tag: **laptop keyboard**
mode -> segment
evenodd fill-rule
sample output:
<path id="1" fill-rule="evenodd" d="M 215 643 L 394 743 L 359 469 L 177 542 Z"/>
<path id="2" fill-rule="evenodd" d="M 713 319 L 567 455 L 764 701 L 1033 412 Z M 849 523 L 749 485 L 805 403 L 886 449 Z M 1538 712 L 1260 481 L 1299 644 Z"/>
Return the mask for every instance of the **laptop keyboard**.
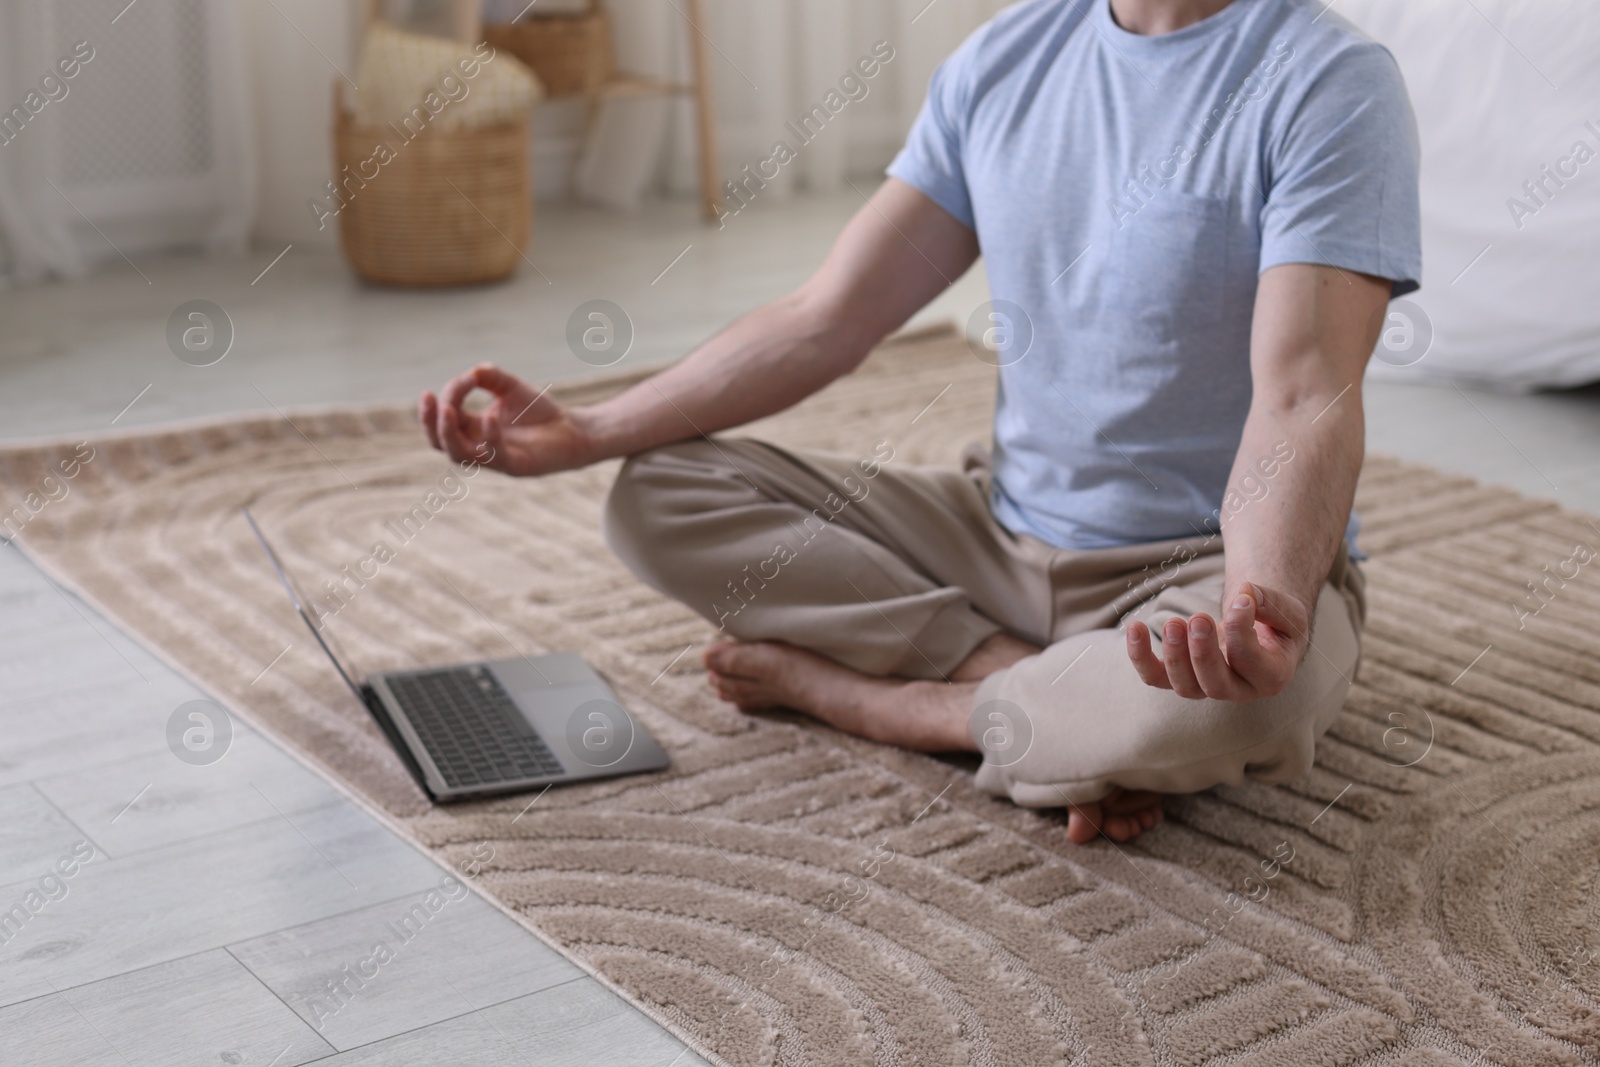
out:
<path id="1" fill-rule="evenodd" d="M 449 786 L 459 788 L 519 779 L 560 776 L 565 770 L 531 726 L 493 674 L 484 667 L 464 667 L 387 677 L 386 682 Z"/>

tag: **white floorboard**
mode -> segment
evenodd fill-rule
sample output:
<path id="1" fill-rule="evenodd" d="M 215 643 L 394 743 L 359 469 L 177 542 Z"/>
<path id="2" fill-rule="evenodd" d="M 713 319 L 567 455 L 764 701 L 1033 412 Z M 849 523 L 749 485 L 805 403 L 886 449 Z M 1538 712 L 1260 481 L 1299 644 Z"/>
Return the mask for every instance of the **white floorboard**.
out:
<path id="1" fill-rule="evenodd" d="M 232 954 L 335 1048 L 344 1050 L 461 1014 L 463 996 L 474 1005 L 499 1003 L 584 977 L 584 973 L 553 950 L 530 938 L 512 921 L 457 883 L 229 946 Z"/>
<path id="2" fill-rule="evenodd" d="M 125 857 L 101 857 L 86 865 L 69 883 L 69 894 L 39 910 L 0 951 L 0 1004 L 36 995 L 51 985 L 77 985 L 346 911 L 427 887 L 440 876 L 437 866 L 354 807 L 342 802 Z M 0 902 L 10 908 L 38 878 L 25 876 L 27 881 L 0 887 Z"/>
<path id="3" fill-rule="evenodd" d="M 449 1063 L 454 1067 L 647 1067 L 706 1067 L 705 1062 L 595 981 L 583 978 L 531 996 L 492 1005 L 474 1005 L 467 997 L 457 997 L 463 1016 L 332 1057 L 325 1067 L 387 1067 Z"/>
<path id="4" fill-rule="evenodd" d="M 3 1062 L 34 1065 L 73 1065 L 77 1067 L 186 1067 L 198 1064 L 239 1064 L 293 1067 L 326 1057 L 333 1049 L 225 951 L 213 950 L 56 993 L 0 1009 L 0 1033 L 7 1034 Z"/>
<path id="5" fill-rule="evenodd" d="M 0 872 L 38 871 L 40 875 L 48 873 L 59 857 L 68 852 L 83 837 L 73 823 L 29 782 L 0 789 Z"/>
<path id="6" fill-rule="evenodd" d="M 217 762 L 199 767 L 178 761 L 166 747 L 109 765 L 38 778 L 35 787 L 78 825 L 92 829 L 99 844 L 112 855 L 120 857 L 272 819 L 278 812 L 293 815 L 337 802 L 341 796 L 326 781 L 258 735 L 235 736 L 226 754 Z"/>

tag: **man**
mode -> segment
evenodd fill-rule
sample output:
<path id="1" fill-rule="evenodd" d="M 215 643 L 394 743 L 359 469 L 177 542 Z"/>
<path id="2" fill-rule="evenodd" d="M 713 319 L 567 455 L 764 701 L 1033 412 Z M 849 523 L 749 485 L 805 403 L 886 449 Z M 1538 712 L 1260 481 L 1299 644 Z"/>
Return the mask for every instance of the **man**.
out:
<path id="1" fill-rule="evenodd" d="M 1365 444 L 1360 382 L 1391 296 L 1415 290 L 1420 272 L 1416 134 L 1403 84 L 1391 56 L 1317 3 L 1283 0 L 1026 0 L 979 29 L 935 74 L 925 106 L 887 181 L 847 226 L 819 271 L 797 291 L 744 317 L 673 367 L 603 403 L 567 410 L 492 367 L 480 366 L 421 399 L 420 418 L 433 444 L 460 460 L 487 441 L 499 470 L 529 476 L 627 455 L 606 512 L 609 544 L 639 577 L 719 624 L 727 636 L 704 654 L 714 688 L 743 709 L 789 706 L 863 737 L 925 751 L 985 751 L 978 784 L 1028 806 L 1068 806 L 1071 839 L 1130 839 L 1159 818 L 1159 793 L 1302 775 L 1343 701 L 1357 664 L 1364 602 L 1350 511 Z M 784 409 L 855 368 L 871 348 L 971 266 L 982 250 L 993 291 L 1001 361 L 992 460 L 974 452 L 964 471 L 898 469 L 875 458 L 792 453 L 755 441 L 705 436 Z M 475 387 L 497 398 L 481 415 L 461 407 Z"/>

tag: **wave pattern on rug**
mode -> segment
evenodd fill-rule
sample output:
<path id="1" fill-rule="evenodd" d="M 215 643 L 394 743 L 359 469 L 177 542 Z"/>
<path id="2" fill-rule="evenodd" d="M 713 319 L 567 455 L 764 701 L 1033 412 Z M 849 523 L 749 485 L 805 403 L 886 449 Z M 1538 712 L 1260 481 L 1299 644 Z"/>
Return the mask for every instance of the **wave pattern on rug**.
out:
<path id="1" fill-rule="evenodd" d="M 633 581 L 604 549 L 597 519 L 614 464 L 534 482 L 481 473 L 460 493 L 399 408 L 229 422 L 98 442 L 68 498 L 33 517 L 18 542 L 54 573 L 453 865 L 494 851 L 477 884 L 714 1056 L 734 1065 L 1347 1065 L 1571 1064 L 1600 1062 L 1595 881 L 1600 855 L 1600 570 L 1528 591 L 1600 533 L 1592 520 L 1507 492 L 1374 457 L 1360 483 L 1372 613 L 1358 684 L 1307 778 L 1279 788 L 1253 784 L 1171 799 L 1168 821 L 1130 846 L 1070 846 L 1059 813 L 1022 810 L 974 791 L 969 766 L 872 745 L 788 716 L 745 717 L 712 697 L 697 662 L 712 628 Z M 298 626 L 237 512 L 248 503 L 335 616 L 327 625 L 365 671 L 573 648 L 604 672 L 674 758 L 670 772 L 465 805 L 431 807 Z M 952 333 L 886 345 L 860 372 L 751 432 L 792 444 L 866 455 L 888 439 L 899 463 L 955 463 L 961 444 L 987 436 L 994 379 Z M 14 448 L 0 454 L 0 486 L 16 499 L 71 447 Z M 373 578 L 359 579 L 380 539 L 394 552 Z"/>

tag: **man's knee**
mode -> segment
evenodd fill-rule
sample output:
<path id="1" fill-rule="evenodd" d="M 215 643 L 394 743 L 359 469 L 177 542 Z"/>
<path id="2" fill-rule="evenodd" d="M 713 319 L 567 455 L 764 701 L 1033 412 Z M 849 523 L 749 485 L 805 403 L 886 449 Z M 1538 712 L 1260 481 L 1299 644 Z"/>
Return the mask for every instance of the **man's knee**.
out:
<path id="1" fill-rule="evenodd" d="M 1123 705 L 1117 722 L 1099 730 L 1081 728 L 1082 719 L 1073 715 L 1077 729 L 1032 712 L 1034 750 L 1011 767 L 994 767 L 987 760 L 978 775 L 979 787 L 1007 795 L 1023 806 L 1052 807 L 1098 800 L 1113 788 L 1164 793 L 1189 793 L 1252 779 L 1273 783 L 1290 781 L 1310 772 L 1317 742 L 1341 707 L 1347 686 L 1338 683 L 1326 691 L 1300 699 L 1258 701 L 1247 704 L 1184 700 L 1166 691 L 1150 690 L 1136 706 Z"/>
<path id="2" fill-rule="evenodd" d="M 621 546 L 631 546 L 647 538 L 641 537 L 652 513 L 651 500 L 659 489 L 659 479 L 652 467 L 655 450 L 626 457 L 607 495 L 602 516 L 602 530 L 605 541 L 617 553 Z"/>
<path id="3" fill-rule="evenodd" d="M 1023 722 L 1029 737 L 1027 749 L 1004 767 L 987 759 L 977 778 L 981 788 L 1008 795 L 1021 805 L 1041 807 L 1095 801 L 1115 787 L 1166 793 L 1199 791 L 1221 784 L 1237 784 L 1249 778 L 1270 782 L 1290 781 L 1310 771 L 1317 741 L 1336 719 L 1347 695 L 1359 650 L 1359 636 L 1342 598 L 1326 590 L 1318 604 L 1315 644 L 1288 688 L 1278 696 L 1242 703 L 1187 699 L 1140 683 L 1122 651 L 1124 639 L 1120 631 L 1098 631 L 1064 641 L 986 681 L 978 690 L 974 722 L 982 718 L 988 702 Z M 1087 661 L 1067 674 L 1079 657 Z"/>
<path id="4" fill-rule="evenodd" d="M 701 595 L 707 569 L 738 534 L 738 522 L 729 523 L 730 516 L 761 497 L 730 456 L 740 454 L 741 441 L 714 443 L 703 438 L 656 447 L 625 459 L 608 494 L 602 517 L 602 534 L 614 554 L 637 578 L 677 599 Z"/>
<path id="5" fill-rule="evenodd" d="M 608 493 L 602 516 L 602 535 L 614 554 L 640 578 L 659 569 L 653 564 L 671 540 L 662 536 L 673 510 L 672 498 L 682 492 L 685 483 L 684 466 L 697 458 L 685 452 L 685 447 L 702 442 L 682 442 L 655 448 L 626 457 Z"/>

